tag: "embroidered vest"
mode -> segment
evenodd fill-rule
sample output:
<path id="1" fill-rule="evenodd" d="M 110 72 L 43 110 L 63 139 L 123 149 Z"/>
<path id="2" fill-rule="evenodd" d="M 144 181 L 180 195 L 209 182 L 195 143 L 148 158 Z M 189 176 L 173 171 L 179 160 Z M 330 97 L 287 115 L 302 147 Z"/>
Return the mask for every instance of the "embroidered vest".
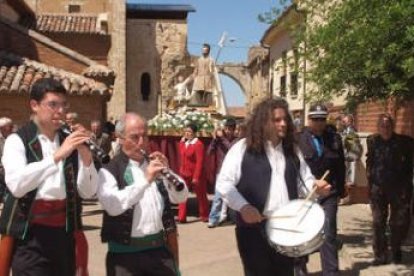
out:
<path id="1" fill-rule="evenodd" d="M 134 206 L 117 216 L 111 216 L 105 211 L 103 217 L 103 226 L 101 232 L 101 238 L 103 242 L 113 241 L 121 244 L 128 245 L 130 244 L 132 227 Z M 133 183 L 132 173 L 128 166 L 129 162 L 129 159 L 122 151 L 112 159 L 105 167 L 114 177 L 116 179 L 118 187 L 121 190 Z M 171 208 L 171 204 L 169 200 L 168 192 L 161 180 L 156 180 L 157 187 L 163 199 L 164 204 L 164 208 L 162 216 L 162 220 L 164 231 L 168 232 L 176 230 L 176 224 L 174 218 L 173 210 Z"/>
<path id="2" fill-rule="evenodd" d="M 4 206 L 0 219 L 0 233 L 12 236 L 19 239 L 25 239 L 29 227 L 31 212 L 31 207 L 37 193 L 37 189 L 29 192 L 20 198 L 15 198 L 9 191 L 6 195 Z M 64 161 L 64 175 L 66 194 L 66 231 L 69 232 L 82 228 L 81 219 L 81 199 L 77 191 L 76 184 L 78 169 L 78 155 L 76 150 Z M 26 150 L 27 163 L 37 162 L 43 159 L 41 145 L 38 139 L 38 132 L 37 127 L 34 122 L 31 122 L 19 129 L 17 133 L 22 140 Z M 63 134 L 59 133 L 59 139 L 61 144 L 65 138 Z"/>
<path id="3" fill-rule="evenodd" d="M 241 169 L 242 173 L 237 189 L 247 201 L 258 209 L 262 214 L 266 203 L 270 187 L 271 175 L 271 166 L 266 154 L 265 153 L 261 154 L 253 153 L 246 150 L 242 162 Z M 298 186 L 299 160 L 296 156 L 292 157 L 285 155 L 286 165 L 284 177 L 287 187 L 289 199 L 292 200 L 298 198 Z M 238 226 L 244 226 L 245 224 L 239 215 L 236 221 Z"/>

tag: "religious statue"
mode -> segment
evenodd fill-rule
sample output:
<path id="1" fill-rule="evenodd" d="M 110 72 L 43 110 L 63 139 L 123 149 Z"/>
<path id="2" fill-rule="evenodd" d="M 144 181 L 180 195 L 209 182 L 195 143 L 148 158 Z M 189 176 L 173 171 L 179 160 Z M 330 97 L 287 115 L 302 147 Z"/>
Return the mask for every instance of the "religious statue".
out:
<path id="1" fill-rule="evenodd" d="M 178 83 L 174 86 L 174 90 L 176 90 L 176 93 L 174 97 L 173 98 L 176 103 L 178 103 L 178 105 L 181 105 L 182 102 L 186 103 L 189 99 L 190 97 L 190 93 L 187 87 L 188 81 L 189 83 L 190 78 L 188 78 L 184 80 L 184 78 L 181 74 L 179 77 L 178 75 Z"/>
<path id="2" fill-rule="evenodd" d="M 191 77 L 194 81 L 193 85 L 191 98 L 189 104 L 191 106 L 198 106 L 207 107 L 213 105 L 213 92 L 215 89 L 215 78 L 214 74 L 215 68 L 215 64 L 214 60 L 210 56 L 210 44 L 203 44 L 202 52 L 202 56 L 196 62 L 194 71 Z"/>

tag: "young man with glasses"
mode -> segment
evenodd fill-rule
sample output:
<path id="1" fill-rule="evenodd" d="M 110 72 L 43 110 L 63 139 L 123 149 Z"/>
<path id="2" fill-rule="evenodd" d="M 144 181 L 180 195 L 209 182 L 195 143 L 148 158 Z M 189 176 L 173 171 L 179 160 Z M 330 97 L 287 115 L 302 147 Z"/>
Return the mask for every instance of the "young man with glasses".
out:
<path id="1" fill-rule="evenodd" d="M 341 137 L 331 127 L 327 127 L 328 110 L 325 105 L 318 103 L 310 107 L 308 115 L 308 126 L 303 129 L 298 135 L 298 144 L 310 169 L 315 178 L 320 179 L 328 169 L 330 173 L 325 180 L 331 185 L 331 192 L 326 196 L 319 198 L 319 202 L 324 209 L 326 218 L 325 223 L 325 241 L 320 249 L 322 268 L 322 275 L 339 275 L 339 271 L 337 245 L 337 225 L 336 220 L 338 204 L 338 199 L 344 194 L 345 170 L 345 164 L 344 155 Z M 297 275 L 306 275 L 306 265 L 303 263 L 297 267 Z"/>
<path id="2" fill-rule="evenodd" d="M 0 218 L 0 235 L 14 238 L 14 249 L 10 248 L 11 252 L 0 252 L 0 255 L 13 253 L 11 267 L 13 275 L 62 275 L 73 276 L 76 272 L 85 275 L 87 267 L 76 267 L 81 245 L 85 248 L 85 240 L 81 228 L 81 204 L 82 198 L 91 198 L 97 191 L 97 172 L 93 164 L 91 151 L 83 144 L 90 138 L 89 134 L 81 125 L 76 125 L 73 132 L 66 137 L 59 129 L 69 107 L 66 97 L 66 91 L 60 82 L 51 78 L 44 78 L 36 81 L 33 85 L 30 92 L 30 106 L 32 113 L 31 121 L 6 139 L 2 161 L 6 175 L 5 179 L 9 192 L 6 196 L 5 205 Z"/>

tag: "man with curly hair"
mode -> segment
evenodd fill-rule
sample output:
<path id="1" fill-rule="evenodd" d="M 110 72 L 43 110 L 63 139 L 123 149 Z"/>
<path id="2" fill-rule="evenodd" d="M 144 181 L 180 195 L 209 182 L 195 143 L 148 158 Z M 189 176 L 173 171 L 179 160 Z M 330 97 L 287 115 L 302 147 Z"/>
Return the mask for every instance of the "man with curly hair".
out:
<path id="1" fill-rule="evenodd" d="M 294 137 L 295 127 L 291 118 L 286 101 L 280 98 L 275 99 L 266 99 L 257 105 L 248 121 L 245 137 L 231 147 L 224 160 L 217 181 L 217 189 L 231 208 L 238 212 L 236 222 L 236 235 L 238 246 L 244 269 L 245 275 L 294 275 L 294 259 L 282 255 L 270 246 L 264 234 L 266 219 L 277 209 L 287 204 L 290 200 L 298 198 L 299 193 L 310 189 L 316 185 L 318 194 L 328 194 L 331 186 L 324 180 L 315 180 L 300 151 L 294 143 Z M 304 183 L 298 183 L 299 175 Z M 307 189 L 302 186 L 306 185 Z"/>

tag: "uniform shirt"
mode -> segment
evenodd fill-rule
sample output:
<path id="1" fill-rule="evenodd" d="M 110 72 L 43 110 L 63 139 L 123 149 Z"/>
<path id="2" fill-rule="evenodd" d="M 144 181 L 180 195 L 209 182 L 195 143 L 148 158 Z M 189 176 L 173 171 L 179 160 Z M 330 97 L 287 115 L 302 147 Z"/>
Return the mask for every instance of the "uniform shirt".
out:
<path id="1" fill-rule="evenodd" d="M 11 134 L 6 140 L 2 160 L 5 170 L 6 178 L 5 176 L 7 186 L 12 194 L 19 199 L 32 190 L 37 189 L 36 199 L 51 200 L 60 200 L 66 198 L 66 193 L 64 176 L 63 171 L 63 161 L 56 163 L 54 162 L 53 155 L 60 146 L 59 137 L 56 133 L 53 142 L 42 134 L 38 134 L 38 138 L 41 145 L 43 159 L 39 161 L 27 164 L 26 150 L 22 140 L 17 134 Z M 84 198 L 89 198 L 96 194 L 97 186 L 97 172 L 92 162 L 89 167 L 85 167 L 80 157 L 78 157 L 79 163 L 77 182 L 78 191 L 80 196 Z"/>
<path id="2" fill-rule="evenodd" d="M 117 216 L 132 208 L 134 209 L 131 236 L 134 237 L 142 237 L 160 232 L 163 228 L 162 217 L 164 206 L 164 200 L 159 192 L 155 181 L 149 183 L 146 178 L 144 172 L 148 163 L 145 162 L 141 164 L 130 159 L 128 165 L 132 172 L 133 183 L 120 190 L 114 176 L 106 169 L 99 170 L 99 181 L 100 185 L 98 189 L 98 197 L 104 209 L 112 216 Z M 185 201 L 189 192 L 186 187 L 181 191 L 177 191 L 172 187 L 166 186 L 171 203 L 180 203 Z M 182 178 L 178 178 L 183 182 Z"/>
<path id="3" fill-rule="evenodd" d="M 244 205 L 249 204 L 243 196 L 238 191 L 236 187 L 240 181 L 242 160 L 246 149 L 246 139 L 242 139 L 231 147 L 225 158 L 217 180 L 217 189 L 224 197 L 232 209 L 239 211 Z M 282 144 L 280 143 L 275 147 L 269 142 L 266 147 L 266 154 L 272 170 L 270 187 L 269 192 L 263 213 L 266 216 L 271 215 L 274 211 L 288 203 L 289 199 L 287 187 L 285 179 L 285 171 L 286 163 L 283 151 Z M 298 151 L 298 155 L 300 162 L 300 174 L 306 186 L 306 188 L 299 184 L 298 187 L 302 192 L 307 192 L 312 189 L 315 180 L 309 168 L 303 158 L 302 154 Z"/>

